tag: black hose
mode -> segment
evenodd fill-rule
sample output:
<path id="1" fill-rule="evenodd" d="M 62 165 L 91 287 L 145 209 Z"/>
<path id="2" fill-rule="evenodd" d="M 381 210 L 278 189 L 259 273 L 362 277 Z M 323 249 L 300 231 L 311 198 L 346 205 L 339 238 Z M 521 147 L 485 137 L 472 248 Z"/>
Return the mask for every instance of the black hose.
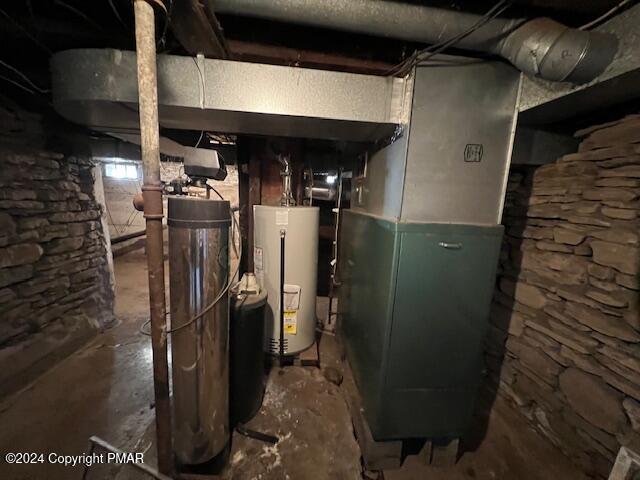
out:
<path id="1" fill-rule="evenodd" d="M 279 352 L 279 362 L 281 367 L 284 366 L 284 299 L 285 267 L 285 239 L 286 231 L 281 229 L 280 234 L 280 329 Z"/>
<path id="2" fill-rule="evenodd" d="M 270 435 L 265 433 L 249 429 L 244 426 L 240 424 L 236 427 L 236 431 L 240 434 L 244 436 L 268 443 L 273 444 L 277 444 L 280 439 L 276 436 Z"/>
<path id="3" fill-rule="evenodd" d="M 110 242 L 113 245 L 129 240 L 140 237 L 146 235 L 146 230 L 143 230 L 131 233 L 122 235 L 111 239 Z"/>

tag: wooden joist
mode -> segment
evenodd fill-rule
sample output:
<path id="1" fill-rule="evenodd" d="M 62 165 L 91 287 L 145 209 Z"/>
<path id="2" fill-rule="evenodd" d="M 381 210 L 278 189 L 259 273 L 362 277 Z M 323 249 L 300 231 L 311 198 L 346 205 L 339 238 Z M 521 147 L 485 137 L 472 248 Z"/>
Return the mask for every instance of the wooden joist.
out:
<path id="1" fill-rule="evenodd" d="M 229 50 L 234 59 L 251 62 L 296 66 L 374 75 L 387 75 L 394 65 L 388 63 L 372 60 L 351 57 L 335 53 L 328 53 L 250 42 L 240 40 L 228 39 Z"/>
<path id="2" fill-rule="evenodd" d="M 202 54 L 206 57 L 227 59 L 229 57 L 224 38 L 222 34 L 222 30 L 213 12 L 208 5 L 199 0 L 174 0 L 171 15 L 171 28 L 175 36 L 186 51 L 192 55 Z"/>

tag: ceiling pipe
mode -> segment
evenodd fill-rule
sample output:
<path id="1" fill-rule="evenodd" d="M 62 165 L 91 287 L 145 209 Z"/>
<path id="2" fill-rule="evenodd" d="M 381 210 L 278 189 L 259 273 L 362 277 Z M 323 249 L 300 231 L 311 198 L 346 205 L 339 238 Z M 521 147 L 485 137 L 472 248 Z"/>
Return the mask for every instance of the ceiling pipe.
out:
<path id="1" fill-rule="evenodd" d="M 428 44 L 434 44 L 448 40 L 473 28 L 483 17 L 479 15 L 387 0 L 209 0 L 217 13 L 253 17 L 397 39 Z M 592 80 L 602 73 L 610 63 L 617 51 L 617 39 L 613 35 L 592 31 L 585 31 L 568 27 L 547 18 L 538 18 L 531 20 L 493 18 L 454 44 L 456 48 L 478 51 L 502 56 L 523 72 L 546 80 L 584 83 Z"/>

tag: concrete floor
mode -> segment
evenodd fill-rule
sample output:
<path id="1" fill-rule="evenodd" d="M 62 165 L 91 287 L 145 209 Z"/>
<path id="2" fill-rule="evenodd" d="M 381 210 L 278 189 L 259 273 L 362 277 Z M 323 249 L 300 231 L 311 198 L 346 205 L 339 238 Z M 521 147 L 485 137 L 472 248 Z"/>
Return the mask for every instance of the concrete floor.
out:
<path id="1" fill-rule="evenodd" d="M 83 349 L 56 366 L 24 390 L 0 402 L 0 452 L 30 452 L 78 455 L 88 450 L 88 437 L 96 435 L 126 451 L 145 451 L 145 463 L 155 465 L 153 396 L 150 341 L 137 330 L 147 315 L 146 267 L 141 250 L 116 258 L 117 306 L 118 325 L 100 335 Z M 333 336 L 324 336 L 321 342 L 322 369 L 294 367 L 272 369 L 262 409 L 248 426 L 253 429 L 279 435 L 279 444 L 272 446 L 234 434 L 229 465 L 221 476 L 230 480 L 331 479 L 348 480 L 361 478 L 360 453 L 352 431 L 348 409 L 341 390 L 322 375 L 326 367 L 342 368 Z M 567 459 L 534 432 L 503 402 L 498 399 L 490 416 L 486 435 L 475 451 L 465 453 L 454 468 L 437 468 L 421 466 L 418 457 L 407 457 L 401 470 L 384 472 L 386 480 L 440 479 L 455 480 L 498 479 L 540 480 L 550 478 L 583 479 Z M 82 477 L 82 467 L 67 467 L 45 463 L 9 465 L 0 459 L 0 479 L 65 479 Z M 131 467 L 93 466 L 87 479 L 148 479 Z"/>

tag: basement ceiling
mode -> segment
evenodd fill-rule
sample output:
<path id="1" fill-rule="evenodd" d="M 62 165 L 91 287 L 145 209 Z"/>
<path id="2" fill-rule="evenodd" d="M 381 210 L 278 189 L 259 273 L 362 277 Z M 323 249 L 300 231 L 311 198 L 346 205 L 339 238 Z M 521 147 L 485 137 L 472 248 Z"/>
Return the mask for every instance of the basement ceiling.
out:
<path id="1" fill-rule="evenodd" d="M 112 48 L 126 51 L 135 49 L 133 13 L 130 0 L 26 0 L 19 2 L 4 2 L 0 7 L 0 39 L 3 43 L 3 53 L 0 57 L 0 83 L 4 92 L 24 105 L 43 110 L 51 110 L 51 76 L 49 62 L 53 53 L 76 48 Z M 364 35 L 228 15 L 216 15 L 213 20 L 221 28 L 217 33 L 224 39 L 231 59 L 247 62 L 295 66 L 376 75 L 386 74 L 390 68 L 425 45 Z M 516 18 L 547 16 L 570 26 L 578 26 L 597 18 L 618 4 L 619 0 L 516 0 L 501 16 Z M 176 5 L 216 5 L 214 0 L 164 0 L 168 6 L 169 15 L 158 15 L 156 29 L 158 54 L 191 55 L 201 47 L 195 34 L 191 45 L 185 44 L 184 31 L 191 32 L 194 20 L 193 15 L 180 10 Z M 498 0 L 405 0 L 397 3 L 409 3 L 474 13 L 485 13 Z M 470 53 L 453 50 L 449 53 Z M 630 2 L 625 8 L 632 6 L 636 2 Z"/>
<path id="2" fill-rule="evenodd" d="M 0 7 L 0 39 L 3 45 L 2 60 L 25 73 L 45 90 L 49 83 L 48 61 L 51 54 L 63 50 L 75 48 L 111 48 L 130 50 L 135 48 L 134 28 L 131 0 L 28 0 L 17 2 L 4 2 Z M 218 18 L 233 58 L 266 63 L 293 64 L 302 57 L 312 55 L 305 66 L 370 73 L 382 70 L 385 65 L 397 63 L 422 45 L 365 36 L 226 15 L 222 15 Z M 617 4 L 620 0 L 518 0 L 502 15 L 508 17 L 524 17 L 547 16 L 571 26 L 578 26 L 600 15 Z M 176 12 L 177 0 L 166 0 L 170 14 L 166 17 L 159 16 L 157 30 L 159 52 L 180 55 L 189 53 L 178 41 L 172 30 L 180 20 Z M 409 0 L 405 2 L 476 13 L 482 13 L 495 4 L 495 0 L 433 0 L 427 1 Z M 0 75 L 13 79 L 12 74 L 4 66 L 0 66 Z M 214 9 L 216 0 L 209 0 Z"/>

